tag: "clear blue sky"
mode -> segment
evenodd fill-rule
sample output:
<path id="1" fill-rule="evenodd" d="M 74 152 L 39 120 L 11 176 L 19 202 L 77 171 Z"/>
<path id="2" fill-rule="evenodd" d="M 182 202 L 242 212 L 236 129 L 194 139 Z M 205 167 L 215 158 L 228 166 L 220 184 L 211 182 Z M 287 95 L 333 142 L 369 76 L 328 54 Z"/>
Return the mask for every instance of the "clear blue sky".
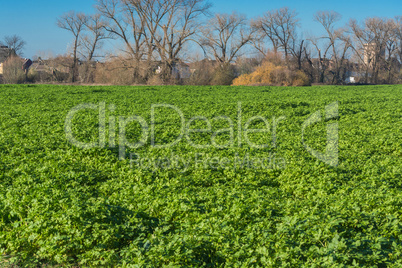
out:
<path id="1" fill-rule="evenodd" d="M 51 52 L 55 55 L 65 53 L 68 45 L 71 40 L 71 36 L 65 31 L 56 27 L 56 18 L 66 12 L 73 10 L 88 13 L 94 12 L 93 7 L 95 0 L 0 0 L 0 40 L 6 35 L 11 35 L 16 34 L 22 37 L 27 43 L 24 53 L 25 57 L 32 57 L 40 51 Z M 402 0 L 332 0 L 328 1 L 322 0 L 293 0 L 271 1 L 267 0 L 263 1 L 257 0 L 217 0 L 213 2 L 213 12 L 229 12 L 236 11 L 240 13 L 246 14 L 249 18 L 263 14 L 265 11 L 282 7 L 287 6 L 297 11 L 301 20 L 302 28 L 302 32 L 315 34 L 319 34 L 321 29 L 313 20 L 313 16 L 316 11 L 323 10 L 335 10 L 344 17 L 340 25 L 344 24 L 351 18 L 355 18 L 359 20 L 372 16 L 385 17 L 393 17 L 397 15 L 402 15 Z"/>

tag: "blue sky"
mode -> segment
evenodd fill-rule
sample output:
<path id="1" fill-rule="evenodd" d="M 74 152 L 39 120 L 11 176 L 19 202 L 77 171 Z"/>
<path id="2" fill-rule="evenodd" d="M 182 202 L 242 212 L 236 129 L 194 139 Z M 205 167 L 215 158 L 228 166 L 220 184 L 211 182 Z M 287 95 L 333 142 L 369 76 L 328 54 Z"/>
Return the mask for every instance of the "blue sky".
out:
<path id="1" fill-rule="evenodd" d="M 0 0 L 0 39 L 7 35 L 11 35 L 16 34 L 22 37 L 27 43 L 24 53 L 25 57 L 32 57 L 41 51 L 55 55 L 65 53 L 68 45 L 71 41 L 71 36 L 65 31 L 57 28 L 56 23 L 57 17 L 68 11 L 73 10 L 88 13 L 94 12 L 93 7 L 95 0 Z M 321 28 L 313 20 L 313 15 L 320 10 L 334 10 L 341 14 L 343 18 L 339 25 L 343 25 L 351 18 L 362 20 L 367 17 L 375 16 L 382 17 L 393 17 L 397 15 L 402 15 L 402 0 L 384 0 L 380 1 L 370 0 L 293 0 L 271 1 L 267 0 L 263 1 L 257 0 L 217 0 L 213 2 L 213 12 L 226 12 L 230 13 L 234 11 L 247 15 L 249 18 L 263 14 L 265 11 L 282 7 L 287 6 L 297 11 L 301 20 L 302 28 L 301 33 L 309 33 L 317 35 L 321 34 Z"/>

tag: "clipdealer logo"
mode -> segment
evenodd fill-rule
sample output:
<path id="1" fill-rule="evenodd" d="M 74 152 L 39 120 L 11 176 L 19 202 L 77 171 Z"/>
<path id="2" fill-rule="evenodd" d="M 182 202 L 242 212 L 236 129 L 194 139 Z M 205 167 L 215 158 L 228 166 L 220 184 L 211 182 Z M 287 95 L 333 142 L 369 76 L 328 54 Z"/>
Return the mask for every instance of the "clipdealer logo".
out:
<path id="1" fill-rule="evenodd" d="M 303 145 L 308 152 L 315 157 L 321 161 L 333 167 L 337 167 L 339 164 L 339 123 L 336 121 L 339 117 L 339 102 L 333 102 L 325 107 L 325 121 L 333 121 L 328 123 L 326 127 L 327 133 L 326 149 L 324 153 L 314 149 L 306 143 L 305 138 L 305 133 L 307 128 L 323 121 L 324 121 L 324 117 L 322 115 L 320 109 L 313 114 L 303 123 L 302 128 L 302 141 Z"/>
<path id="2" fill-rule="evenodd" d="M 210 119 L 204 116 L 196 116 L 186 120 L 184 114 L 178 107 L 168 104 L 154 104 L 150 106 L 151 116 L 149 123 L 142 117 L 137 115 L 127 116 L 114 116 L 116 108 L 113 104 L 107 106 L 105 102 L 101 102 L 98 104 L 87 103 L 78 105 L 70 110 L 65 121 L 65 132 L 67 140 L 75 146 L 82 149 L 103 148 L 119 148 L 119 159 L 124 161 L 127 157 L 127 149 L 134 150 L 146 146 L 149 141 L 150 148 L 160 149 L 173 147 L 184 140 L 192 147 L 196 149 L 205 149 L 213 147 L 218 149 L 241 148 L 244 144 L 254 149 L 277 148 L 277 142 L 278 138 L 277 134 L 278 128 L 282 122 L 286 120 L 286 116 L 273 116 L 271 120 L 261 116 L 254 116 L 250 118 L 243 124 L 243 120 L 242 103 L 240 101 L 237 106 L 237 122 L 233 121 L 230 117 L 223 115 Z M 304 137 L 307 128 L 323 120 L 319 110 L 308 118 L 302 125 L 302 143 L 308 152 L 318 159 L 333 167 L 337 166 L 339 162 L 338 157 L 338 122 L 327 125 L 327 147 L 324 153 L 315 150 L 307 144 Z M 73 120 L 76 115 L 85 110 L 92 110 L 98 112 L 99 126 L 99 138 L 97 142 L 87 143 L 78 140 L 74 137 L 73 130 Z M 164 110 L 172 113 L 176 113 L 180 119 L 180 133 L 174 141 L 164 144 L 157 144 L 156 123 L 158 119 L 158 111 Z M 141 135 L 135 143 L 127 139 L 127 127 L 135 122 L 141 126 Z M 250 140 L 250 135 L 254 133 L 263 133 L 271 135 L 271 140 L 264 144 L 256 144 Z M 211 133 L 210 144 L 198 144 L 192 138 L 192 133 Z M 338 118 L 338 103 L 336 102 L 326 106 L 326 120 Z M 212 129 L 213 122 L 220 122 L 227 122 L 228 127 L 214 131 Z M 217 142 L 217 137 L 222 134 L 226 134 L 230 137 L 226 144 L 221 144 Z M 137 163 L 147 162 L 153 162 L 149 159 L 138 160 L 139 155 L 131 153 L 130 158 L 133 162 L 133 155 Z M 264 127 L 260 129 L 256 129 L 251 127 L 256 122 L 262 123 Z M 193 127 L 198 122 L 202 122 L 206 127 L 201 129 Z M 185 161 L 179 157 L 178 161 L 169 160 L 169 163 L 176 163 L 180 162 L 185 163 Z M 272 166 L 272 155 L 269 155 L 271 166 Z M 160 165 L 151 164 L 151 166 L 159 167 Z M 203 164 L 204 167 L 213 165 Z M 193 163 L 200 163 L 196 159 Z M 237 143 L 234 141 L 237 134 Z M 213 158 L 216 167 L 216 158 Z M 261 163 L 267 160 L 260 159 Z M 282 158 L 280 162 L 286 162 Z M 225 163 L 232 162 L 224 160 Z M 105 121 L 108 116 L 108 122 Z M 159 160 L 158 163 L 164 162 Z M 222 168 L 226 167 L 222 164 Z"/>

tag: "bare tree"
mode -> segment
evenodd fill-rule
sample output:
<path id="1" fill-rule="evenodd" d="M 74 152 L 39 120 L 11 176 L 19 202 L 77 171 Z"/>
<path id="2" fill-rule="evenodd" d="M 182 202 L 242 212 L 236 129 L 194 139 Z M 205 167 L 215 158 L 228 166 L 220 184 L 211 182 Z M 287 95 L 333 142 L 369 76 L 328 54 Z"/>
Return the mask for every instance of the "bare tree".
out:
<path id="1" fill-rule="evenodd" d="M 386 62 L 392 60 L 392 55 L 388 55 L 388 59 L 386 53 L 388 45 L 389 46 L 396 41 L 391 41 L 396 37 L 395 32 L 395 21 L 391 19 L 371 18 L 367 18 L 361 26 L 356 20 L 351 20 L 349 24 L 351 32 L 353 33 L 353 50 L 359 61 L 365 68 L 364 82 L 379 83 L 379 75 L 382 68 Z M 387 53 L 398 51 L 395 49 L 391 48 Z"/>
<path id="2" fill-rule="evenodd" d="M 242 48 L 252 40 L 252 31 L 248 26 L 246 16 L 235 13 L 230 14 L 216 14 L 202 30 L 201 45 L 207 48 L 205 49 L 210 52 L 219 63 L 227 64 L 235 60 Z"/>
<path id="3" fill-rule="evenodd" d="M 262 39 L 259 40 L 259 42 L 255 42 L 257 48 L 260 52 L 264 53 L 264 51 L 260 45 L 262 41 L 268 39 L 273 47 L 275 53 L 277 53 L 279 49 L 283 49 L 286 59 L 291 52 L 291 48 L 296 40 L 297 36 L 296 32 L 299 22 L 296 11 L 292 10 L 286 7 L 280 9 L 267 12 L 264 16 L 253 21 L 252 25 L 255 29 L 259 31 L 259 35 Z"/>
<path id="4" fill-rule="evenodd" d="M 142 1 L 132 0 L 134 1 L 126 0 L 97 0 L 96 8 L 104 18 L 108 20 L 108 22 L 104 27 L 109 33 L 123 41 L 126 47 L 125 53 L 129 54 L 133 58 L 137 60 L 141 60 L 144 54 L 145 34 L 145 25 L 138 13 L 134 4 L 142 5 Z"/>
<path id="5" fill-rule="evenodd" d="M 328 54 L 332 57 L 328 60 L 331 66 L 332 78 L 331 84 L 339 84 L 343 83 L 346 73 L 347 53 L 351 46 L 351 42 L 349 38 L 346 34 L 346 30 L 341 28 L 336 29 L 335 24 L 341 19 L 341 15 L 334 11 L 320 11 L 315 14 L 315 21 L 319 22 L 323 27 L 325 29 L 326 35 L 319 38 L 327 41 L 325 48 L 326 52 L 325 57 L 330 50 L 332 52 Z M 320 62 L 321 60 L 321 54 L 320 56 Z M 317 48 L 319 47 L 315 45 Z"/>
<path id="6" fill-rule="evenodd" d="M 135 63 L 134 74 L 135 77 L 139 75 L 139 70 L 138 66 L 153 66 L 152 61 L 159 60 L 165 64 L 164 72 L 169 75 L 177 62 L 185 46 L 192 38 L 198 30 L 199 22 L 199 18 L 208 11 L 210 5 L 203 0 L 97 0 L 96 8 L 104 18 L 108 19 L 108 25 L 104 28 L 115 37 L 123 41 L 125 45 L 127 54 L 131 56 Z"/>
<path id="7" fill-rule="evenodd" d="M 129 0 L 136 9 L 140 16 L 141 20 L 145 23 L 147 31 L 147 41 L 149 45 L 155 48 L 161 61 L 165 64 L 164 72 L 166 76 L 170 76 L 175 65 L 179 60 L 180 54 L 187 43 L 194 40 L 193 37 L 199 29 L 199 20 L 201 16 L 207 13 L 211 5 L 204 0 L 144 0 L 140 1 L 136 0 Z"/>
<path id="8" fill-rule="evenodd" d="M 305 54 L 307 44 L 305 40 L 304 39 L 300 40 L 301 41 L 296 40 L 293 42 L 291 47 L 290 47 L 293 57 L 296 62 L 297 68 L 298 70 L 302 70 L 303 62 L 306 57 L 307 57 L 306 52 Z"/>
<path id="9" fill-rule="evenodd" d="M 402 64 L 402 16 L 397 16 L 395 19 L 395 24 L 396 22 L 395 29 L 396 39 L 398 44 L 397 45 L 397 55 L 399 63 L 400 64 Z"/>
<path id="10" fill-rule="evenodd" d="M 308 41 L 310 40 L 305 40 L 302 53 L 304 61 L 302 63 L 302 70 L 308 77 L 311 83 L 316 81 L 316 69 L 314 68 L 314 64 L 312 58 L 313 52 L 312 54 L 313 49 L 311 47 L 311 42 Z"/>
<path id="11" fill-rule="evenodd" d="M 324 83 L 326 78 L 327 72 L 330 66 L 329 65 L 329 61 L 328 57 L 331 46 L 327 44 L 321 44 L 321 39 L 313 36 L 308 39 L 308 40 L 313 46 L 316 52 L 315 55 L 316 55 L 316 59 L 314 60 L 311 56 L 309 62 L 314 71 L 313 77 L 314 75 L 315 77 L 314 81 L 315 80 L 320 83 Z M 309 53 L 313 55 L 315 54 L 311 53 Z"/>
<path id="12" fill-rule="evenodd" d="M 81 38 L 82 44 L 81 54 L 87 61 L 91 61 L 98 56 L 94 53 L 102 46 L 102 41 L 110 38 L 110 34 L 105 30 L 106 25 L 107 25 L 105 21 L 101 18 L 100 14 L 96 14 L 88 16 L 85 25 L 85 31 Z"/>
<path id="13" fill-rule="evenodd" d="M 6 60 L 4 63 L 4 68 L 3 79 L 5 83 L 10 84 L 18 84 L 26 82 L 26 75 L 24 71 L 22 69 L 22 62 L 20 58 L 18 56 L 14 55 L 10 55 Z"/>
<path id="14" fill-rule="evenodd" d="M 105 29 L 106 25 L 106 21 L 102 19 L 100 14 L 88 15 L 87 18 L 84 29 L 81 35 L 80 40 L 81 45 L 79 51 L 82 58 L 86 60 L 79 69 L 80 71 L 81 79 L 87 82 L 93 81 L 94 71 L 96 66 L 93 62 L 94 58 L 98 58 L 102 56 L 96 54 L 103 45 L 103 40 L 111 38 L 111 34 Z"/>
<path id="15" fill-rule="evenodd" d="M 78 48 L 80 44 L 80 35 L 83 30 L 88 19 L 86 15 L 82 13 L 77 13 L 72 11 L 63 15 L 57 19 L 57 26 L 68 31 L 72 33 L 74 37 L 73 48 L 73 63 L 71 67 L 72 76 L 71 77 L 71 81 L 74 82 L 76 81 L 78 73 Z"/>
<path id="16" fill-rule="evenodd" d="M 113 37 L 120 40 L 124 43 L 125 47 L 124 53 L 128 56 L 128 61 L 132 61 L 131 66 L 133 70 L 133 77 L 135 82 L 142 82 L 145 80 L 151 66 L 150 62 L 152 58 L 155 48 L 152 37 L 147 34 L 145 19 L 143 18 L 143 14 L 139 13 L 144 7 L 153 3 L 153 1 L 147 0 L 97 0 L 96 8 L 107 22 L 105 28 L 111 35 Z M 147 62 L 145 64 L 141 64 L 143 60 Z"/>
<path id="17" fill-rule="evenodd" d="M 4 40 L 4 44 L 15 51 L 16 54 L 21 56 L 24 53 L 22 52 L 26 44 L 26 43 L 20 36 L 16 35 L 11 35 L 13 36 L 5 36 Z"/>
<path id="18" fill-rule="evenodd" d="M 399 37 L 400 26 L 398 20 L 398 16 L 394 19 L 389 19 L 386 26 L 389 30 L 389 36 L 386 42 L 386 46 L 385 50 L 386 50 L 384 57 L 384 67 L 386 71 L 386 83 L 390 84 L 395 82 L 396 75 L 399 75 L 400 67 L 399 55 L 400 41 L 400 35 Z"/>

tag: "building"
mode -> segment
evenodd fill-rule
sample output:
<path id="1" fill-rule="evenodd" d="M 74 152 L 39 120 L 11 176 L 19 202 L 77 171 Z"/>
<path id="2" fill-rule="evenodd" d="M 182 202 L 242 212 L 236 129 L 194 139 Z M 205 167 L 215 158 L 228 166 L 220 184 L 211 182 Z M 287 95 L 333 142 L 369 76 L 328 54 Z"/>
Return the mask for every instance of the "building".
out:
<path id="1" fill-rule="evenodd" d="M 355 77 L 351 76 L 350 76 L 346 78 L 345 82 L 348 84 L 352 84 L 356 83 L 356 81 Z"/>
<path id="2" fill-rule="evenodd" d="M 364 45 L 364 56 L 363 54 L 364 65 L 372 67 L 374 64 L 374 62 L 378 55 L 376 54 L 380 53 L 380 55 L 379 56 L 384 58 L 386 53 L 384 48 L 379 52 L 378 53 L 379 49 L 376 43 L 374 42 L 370 43 L 368 43 Z"/>
<path id="3" fill-rule="evenodd" d="M 4 63 L 7 59 L 9 57 L 13 55 L 16 55 L 14 50 L 5 46 L 0 46 L 0 75 L 2 75 L 4 71 Z"/>

